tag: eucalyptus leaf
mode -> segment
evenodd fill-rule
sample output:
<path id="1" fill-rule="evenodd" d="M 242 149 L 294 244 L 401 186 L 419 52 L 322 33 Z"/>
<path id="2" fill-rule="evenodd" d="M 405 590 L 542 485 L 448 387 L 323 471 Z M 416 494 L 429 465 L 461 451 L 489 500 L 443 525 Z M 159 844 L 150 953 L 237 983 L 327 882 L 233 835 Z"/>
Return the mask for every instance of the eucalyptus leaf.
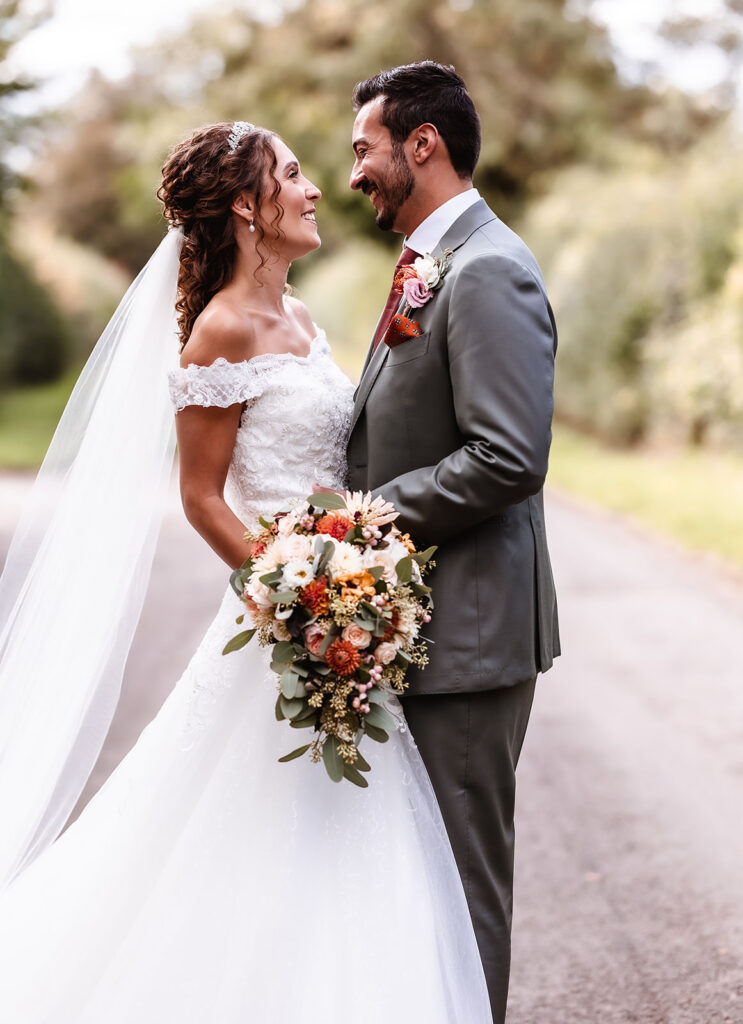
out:
<path id="1" fill-rule="evenodd" d="M 331 540 L 325 542 L 322 549 L 315 568 L 316 578 L 324 574 L 326 568 L 330 558 L 335 550 L 334 542 Z"/>
<path id="2" fill-rule="evenodd" d="M 278 583 L 283 574 L 283 570 L 279 569 L 275 569 L 270 572 L 265 574 L 259 578 L 259 581 L 263 583 L 267 586 L 270 586 L 275 583 Z"/>
<path id="3" fill-rule="evenodd" d="M 413 554 L 412 558 L 420 567 L 430 560 L 433 555 L 437 550 L 437 546 L 434 545 L 421 552 Z"/>
<path id="4" fill-rule="evenodd" d="M 371 726 L 390 732 L 395 731 L 396 727 L 396 721 L 388 711 L 381 705 L 373 703 L 368 714 L 365 717 L 365 725 L 367 729 Z"/>
<path id="5" fill-rule="evenodd" d="M 262 527 L 267 530 L 271 530 L 273 526 L 273 522 L 268 520 L 262 516 L 258 516 L 259 522 Z"/>
<path id="6" fill-rule="evenodd" d="M 347 505 L 345 499 L 340 495 L 333 492 L 319 492 L 311 495 L 307 498 L 308 503 L 314 507 L 328 511 L 334 510 L 347 509 Z"/>
<path id="7" fill-rule="evenodd" d="M 290 721 L 290 727 L 297 729 L 310 728 L 314 727 L 316 722 L 316 716 L 313 714 L 305 717 L 299 717 Z"/>
<path id="8" fill-rule="evenodd" d="M 286 698 L 290 699 L 300 696 L 297 691 L 299 682 L 299 677 L 292 669 L 287 669 L 281 675 L 281 692 Z M 302 693 L 304 693 L 304 685 L 300 683 Z"/>
<path id="9" fill-rule="evenodd" d="M 367 570 L 376 582 L 380 580 L 384 572 L 384 566 L 372 566 Z"/>
<path id="10" fill-rule="evenodd" d="M 384 705 L 387 699 L 387 694 L 379 688 L 375 686 L 371 690 L 367 690 L 366 695 L 367 702 L 371 704 Z"/>
<path id="11" fill-rule="evenodd" d="M 340 755 L 338 741 L 335 736 L 328 736 L 323 746 L 323 760 L 329 776 L 335 782 L 340 782 L 344 775 L 344 763 Z"/>
<path id="12" fill-rule="evenodd" d="M 388 741 L 389 737 L 387 733 L 382 729 L 365 722 L 365 732 L 369 737 L 371 739 L 377 742 L 383 743 Z"/>
<path id="13" fill-rule="evenodd" d="M 364 600 L 360 602 L 360 608 L 362 609 L 362 613 L 374 621 L 383 618 L 378 608 L 369 601 Z"/>
<path id="14" fill-rule="evenodd" d="M 279 698 L 279 704 L 285 718 L 292 720 L 298 717 L 305 705 L 304 699 L 288 699 L 282 693 Z"/>
<path id="15" fill-rule="evenodd" d="M 396 563 L 395 569 L 399 582 L 403 584 L 410 582 L 412 575 L 412 560 L 410 556 L 405 556 Z"/>
<path id="16" fill-rule="evenodd" d="M 297 592 L 292 590 L 285 590 L 270 595 L 270 600 L 272 603 L 279 604 L 288 605 L 294 602 L 297 597 Z"/>
<path id="17" fill-rule="evenodd" d="M 308 743 L 294 750 L 290 753 L 279 758 L 278 761 L 281 763 L 286 763 L 301 756 L 310 748 L 311 744 Z"/>
<path id="18" fill-rule="evenodd" d="M 242 648 L 250 641 L 256 632 L 255 628 L 239 633 L 227 643 L 222 652 L 223 655 L 233 652 Z"/>
<path id="19" fill-rule="evenodd" d="M 272 653 L 272 660 L 280 664 L 289 664 L 293 659 L 293 645 L 291 641 L 284 640 L 278 642 L 273 646 Z"/>
<path id="20" fill-rule="evenodd" d="M 244 589 L 244 585 L 242 571 L 239 569 L 235 569 L 231 574 L 229 580 L 230 584 L 238 597 L 242 598 Z"/>
<path id="21" fill-rule="evenodd" d="M 357 749 L 357 759 L 354 766 L 360 771 L 370 771 L 371 767 L 361 753 Z"/>
<path id="22" fill-rule="evenodd" d="M 351 621 L 356 625 L 368 632 L 373 632 L 376 626 L 376 622 L 362 616 L 357 616 Z"/>
<path id="23" fill-rule="evenodd" d="M 361 788 L 367 788 L 369 784 L 367 779 L 362 776 L 355 766 L 344 765 L 344 777 L 355 785 Z"/>
<path id="24" fill-rule="evenodd" d="M 425 596 L 431 592 L 431 588 L 421 583 L 415 581 L 411 581 L 410 586 L 414 596 L 419 597 Z"/>
<path id="25" fill-rule="evenodd" d="M 281 721 L 285 720 L 285 716 L 282 710 L 280 705 L 281 697 L 278 697 L 276 701 L 275 708 L 275 717 L 277 721 Z"/>

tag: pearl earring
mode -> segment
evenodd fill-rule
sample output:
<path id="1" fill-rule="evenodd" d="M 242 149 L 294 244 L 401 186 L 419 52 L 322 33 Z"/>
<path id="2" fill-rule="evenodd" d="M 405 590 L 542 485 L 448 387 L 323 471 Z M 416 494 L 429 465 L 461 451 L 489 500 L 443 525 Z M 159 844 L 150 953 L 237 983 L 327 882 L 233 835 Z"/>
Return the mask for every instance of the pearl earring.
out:
<path id="1" fill-rule="evenodd" d="M 251 232 L 255 232 L 255 226 L 253 222 L 250 222 L 249 227 L 249 231 Z"/>

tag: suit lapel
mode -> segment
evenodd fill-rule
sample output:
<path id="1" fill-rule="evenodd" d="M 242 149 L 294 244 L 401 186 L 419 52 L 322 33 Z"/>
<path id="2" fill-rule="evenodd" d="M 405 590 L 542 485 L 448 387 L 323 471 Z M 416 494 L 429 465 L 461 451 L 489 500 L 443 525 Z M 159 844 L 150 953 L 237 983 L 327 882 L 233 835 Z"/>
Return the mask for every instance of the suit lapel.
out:
<path id="1" fill-rule="evenodd" d="M 355 426 L 372 387 L 385 361 L 390 350 L 388 345 L 381 340 L 375 352 L 368 356 L 359 385 L 355 394 L 351 427 L 351 431 Z"/>
<path id="2" fill-rule="evenodd" d="M 462 245 L 475 230 L 492 220 L 497 220 L 497 216 L 492 212 L 485 201 L 480 199 L 465 211 L 454 223 L 444 235 L 431 254 L 439 258 L 447 248 L 454 251 Z M 371 347 L 366 359 L 359 384 L 354 397 L 354 407 L 351 426 L 352 431 L 358 420 L 372 388 L 389 352 L 389 346 L 381 339 L 376 351 L 371 353 Z M 394 315 L 399 314 L 404 303 L 402 296 Z M 435 301 L 435 294 L 430 301 Z"/>

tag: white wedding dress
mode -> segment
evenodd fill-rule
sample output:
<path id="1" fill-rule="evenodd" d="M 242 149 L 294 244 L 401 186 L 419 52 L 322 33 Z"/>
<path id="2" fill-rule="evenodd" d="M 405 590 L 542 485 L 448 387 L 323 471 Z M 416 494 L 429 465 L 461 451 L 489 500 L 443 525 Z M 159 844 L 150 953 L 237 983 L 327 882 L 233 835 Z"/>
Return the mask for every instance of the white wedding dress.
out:
<path id="1" fill-rule="evenodd" d="M 322 767 L 303 758 L 281 765 L 276 759 L 301 743 L 303 734 L 274 719 L 275 686 L 266 651 L 253 643 L 228 657 L 220 654 L 243 608 L 229 586 L 218 612 L 186 670 L 158 714 L 79 818 L 0 895 L 0 1021 L 5 1024 L 486 1024 L 491 1020 L 486 986 L 460 879 L 425 769 L 410 734 L 403 729 L 382 746 L 367 740 L 362 749 L 372 766 L 369 789 L 331 782 Z M 345 443 L 352 410 L 352 385 L 332 361 L 325 337 L 318 332 L 308 357 L 270 353 L 235 365 L 219 358 L 212 366 L 173 370 L 169 382 L 175 406 L 245 404 L 228 477 L 225 498 L 244 523 L 281 508 L 287 497 L 308 495 L 316 484 L 343 485 Z"/>

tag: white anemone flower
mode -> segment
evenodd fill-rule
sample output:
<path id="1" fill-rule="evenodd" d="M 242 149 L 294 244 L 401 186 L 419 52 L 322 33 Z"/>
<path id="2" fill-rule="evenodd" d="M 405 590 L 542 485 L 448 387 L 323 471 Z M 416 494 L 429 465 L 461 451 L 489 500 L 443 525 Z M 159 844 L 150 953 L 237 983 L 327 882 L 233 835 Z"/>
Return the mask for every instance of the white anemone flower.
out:
<path id="1" fill-rule="evenodd" d="M 283 583 L 287 588 L 292 590 L 304 587 L 314 578 L 314 572 L 312 564 L 308 559 L 296 559 L 284 565 L 283 574 Z"/>

